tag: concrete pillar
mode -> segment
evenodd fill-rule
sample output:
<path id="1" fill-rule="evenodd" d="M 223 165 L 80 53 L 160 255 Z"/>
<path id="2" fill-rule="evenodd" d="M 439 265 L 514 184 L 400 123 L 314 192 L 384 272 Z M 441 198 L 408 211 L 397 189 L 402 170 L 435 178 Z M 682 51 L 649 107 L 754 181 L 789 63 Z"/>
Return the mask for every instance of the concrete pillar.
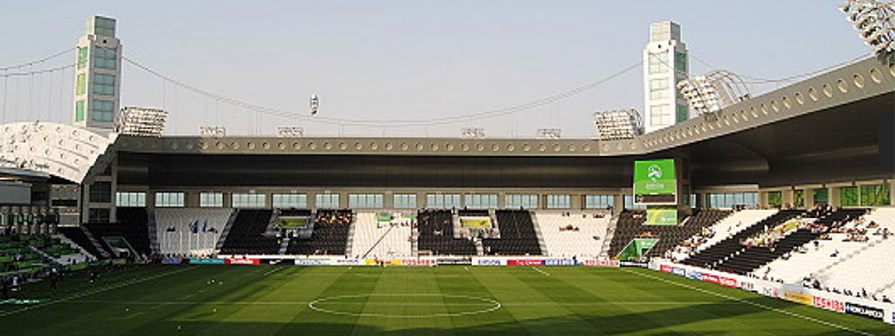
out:
<path id="1" fill-rule="evenodd" d="M 803 189 L 804 191 L 805 207 L 810 209 L 814 207 L 814 200 L 813 189 L 809 188 Z"/>
<path id="2" fill-rule="evenodd" d="M 841 205 L 840 196 L 835 187 L 827 187 L 828 193 L 829 205 L 834 206 L 832 207 L 837 207 Z"/>

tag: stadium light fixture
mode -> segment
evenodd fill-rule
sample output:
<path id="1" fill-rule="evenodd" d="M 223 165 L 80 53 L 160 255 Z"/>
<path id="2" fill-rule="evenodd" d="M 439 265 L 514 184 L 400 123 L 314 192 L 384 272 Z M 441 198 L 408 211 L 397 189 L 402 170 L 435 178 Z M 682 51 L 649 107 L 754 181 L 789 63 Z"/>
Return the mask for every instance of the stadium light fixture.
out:
<path id="1" fill-rule="evenodd" d="M 462 128 L 461 131 L 460 137 L 466 139 L 478 139 L 483 138 L 485 137 L 484 128 Z"/>
<path id="2" fill-rule="evenodd" d="M 303 128 L 295 126 L 282 126 L 277 128 L 277 133 L 278 137 L 289 138 L 295 138 L 303 136 Z"/>
<path id="3" fill-rule="evenodd" d="M 117 127 L 118 132 L 125 135 L 148 137 L 160 137 L 163 133 L 168 114 L 167 111 L 158 109 L 135 107 L 125 107 L 120 110 Z"/>
<path id="4" fill-rule="evenodd" d="M 871 54 L 875 55 L 879 55 L 895 51 L 895 6 L 892 1 L 870 0 L 847 0 L 838 8 L 845 13 L 848 20 L 853 23 L 853 27 L 859 31 L 859 35 L 863 38 L 866 44 L 871 47 Z"/>
<path id="5" fill-rule="evenodd" d="M 639 135 L 643 134 L 643 125 L 640 112 L 633 108 L 631 109 L 600 111 L 594 113 L 593 118 L 598 140 L 614 140 L 631 139 Z"/>
<path id="6" fill-rule="evenodd" d="M 537 138 L 540 139 L 560 139 L 561 137 L 561 129 L 557 128 L 542 128 L 537 130 Z"/>
<path id="7" fill-rule="evenodd" d="M 207 137 L 213 137 L 220 138 L 226 136 L 226 131 L 225 127 L 219 126 L 200 126 L 200 136 Z"/>
<path id="8" fill-rule="evenodd" d="M 682 95 L 692 108 L 699 114 L 708 117 L 726 107 L 748 99 L 751 95 L 743 80 L 735 73 L 725 70 L 712 70 L 704 75 L 698 76 L 679 82 L 677 86 Z"/>

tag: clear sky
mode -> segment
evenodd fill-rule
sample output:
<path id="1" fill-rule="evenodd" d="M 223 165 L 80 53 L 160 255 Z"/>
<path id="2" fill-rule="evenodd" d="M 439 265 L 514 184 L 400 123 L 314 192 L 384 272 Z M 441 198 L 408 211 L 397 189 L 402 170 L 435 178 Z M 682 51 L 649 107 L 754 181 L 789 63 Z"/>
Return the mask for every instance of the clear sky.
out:
<path id="1" fill-rule="evenodd" d="M 308 97 L 318 93 L 321 103 L 318 116 L 351 120 L 427 120 L 478 113 L 536 101 L 603 78 L 641 61 L 650 23 L 669 19 L 682 25 L 683 40 L 691 53 L 690 71 L 693 76 L 717 67 L 754 77 L 780 78 L 824 68 L 865 54 L 869 51 L 833 0 L 675 1 L 470 1 L 228 1 L 25 1 L 1 0 L 0 9 L 1 67 L 37 59 L 75 46 L 88 16 L 98 14 L 116 18 L 125 56 L 178 80 L 222 96 L 308 116 Z M 592 137 L 591 113 L 600 109 L 643 108 L 642 68 L 638 68 L 580 95 L 514 114 L 483 120 L 425 126 L 391 127 L 350 126 L 270 116 L 190 92 L 125 64 L 122 82 L 122 106 L 163 107 L 172 113 L 168 134 L 197 134 L 199 125 L 225 125 L 229 134 L 274 134 L 278 125 L 300 125 L 307 135 L 386 136 L 457 136 L 461 127 L 484 127 L 488 137 L 533 137 L 538 128 L 561 128 L 565 137 Z M 48 74 L 1 79 L 3 114 L 0 123 L 36 119 L 69 122 L 71 112 L 72 70 Z M 73 63 L 73 53 L 28 69 L 35 70 Z M 765 92 L 778 86 L 754 86 L 752 91 Z"/>

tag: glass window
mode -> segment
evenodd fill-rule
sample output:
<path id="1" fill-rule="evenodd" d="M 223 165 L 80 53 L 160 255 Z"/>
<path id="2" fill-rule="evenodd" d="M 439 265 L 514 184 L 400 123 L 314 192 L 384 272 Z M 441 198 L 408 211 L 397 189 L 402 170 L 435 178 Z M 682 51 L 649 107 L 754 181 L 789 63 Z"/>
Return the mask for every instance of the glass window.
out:
<path id="1" fill-rule="evenodd" d="M 571 195 L 555 194 L 547 194 L 547 203 L 546 205 L 548 209 L 566 209 L 571 208 Z"/>
<path id="2" fill-rule="evenodd" d="M 824 204 L 828 204 L 829 202 L 829 192 L 827 188 L 821 188 L 817 189 L 813 189 L 812 194 L 813 192 L 813 200 L 815 204 L 823 203 Z"/>
<path id="3" fill-rule="evenodd" d="M 462 208 L 461 194 L 426 194 L 426 208 L 442 209 L 457 208 Z"/>
<path id="4" fill-rule="evenodd" d="M 77 100 L 75 104 L 75 121 L 84 121 L 85 119 L 85 112 L 86 108 L 85 107 L 86 105 L 84 100 Z"/>
<path id="5" fill-rule="evenodd" d="M 199 206 L 202 207 L 223 207 L 223 193 L 209 192 L 204 193 L 200 193 L 199 198 L 200 203 Z"/>
<path id="6" fill-rule="evenodd" d="M 669 82 L 668 78 L 661 78 L 657 79 L 650 79 L 650 99 L 654 100 L 659 99 L 664 99 L 669 97 Z"/>
<path id="7" fill-rule="evenodd" d="M 585 195 L 585 208 L 590 209 L 605 209 L 609 208 L 614 207 L 615 197 L 614 195 Z"/>
<path id="8" fill-rule="evenodd" d="M 95 223 L 110 223 L 110 209 L 100 208 L 91 208 L 88 213 L 88 217 L 90 222 Z"/>
<path id="9" fill-rule="evenodd" d="M 383 194 L 349 194 L 349 208 L 383 208 Z"/>
<path id="10" fill-rule="evenodd" d="M 316 201 L 316 208 L 329 209 L 338 209 L 340 206 L 340 199 L 339 194 L 317 194 L 315 199 Z"/>
<path id="11" fill-rule="evenodd" d="M 689 119 L 689 109 L 687 105 L 676 105 L 676 120 L 677 122 L 681 122 L 685 121 Z"/>
<path id="12" fill-rule="evenodd" d="M 115 95 L 115 76 L 113 75 L 95 74 L 93 82 L 93 94 L 111 95 Z"/>
<path id="13" fill-rule="evenodd" d="M 675 68 L 676 72 L 687 72 L 687 54 L 683 53 L 677 53 L 676 51 L 675 56 Z"/>
<path id="14" fill-rule="evenodd" d="M 109 182 L 95 182 L 90 186 L 89 193 L 89 201 L 99 203 L 108 203 L 112 202 L 111 183 Z"/>
<path id="15" fill-rule="evenodd" d="M 146 207 L 146 192 L 117 192 L 116 195 L 116 207 Z"/>
<path id="16" fill-rule="evenodd" d="M 660 105 L 654 105 L 650 107 L 650 125 L 655 126 L 666 126 L 671 125 L 675 122 L 671 113 L 670 105 L 666 104 Z"/>
<path id="17" fill-rule="evenodd" d="M 880 185 L 868 185 L 860 186 L 860 202 L 862 206 L 886 206 L 891 205 L 890 196 L 890 185 L 886 184 Z"/>
<path id="18" fill-rule="evenodd" d="M 471 194 L 466 196 L 466 207 L 474 209 L 494 209 L 498 207 L 497 202 L 497 194 Z"/>
<path id="19" fill-rule="evenodd" d="M 534 194 L 509 194 L 505 195 L 506 199 L 506 207 L 512 209 L 519 208 L 530 209 L 534 209 L 539 208 L 538 195 Z"/>
<path id="20" fill-rule="evenodd" d="M 117 51 L 114 49 L 97 47 L 94 51 L 94 66 L 98 68 L 105 69 L 110 69 L 115 70 L 117 67 Z"/>
<path id="21" fill-rule="evenodd" d="M 657 74 L 664 73 L 668 72 L 668 53 L 663 52 L 659 53 L 652 53 L 648 55 L 649 61 L 649 74 Z"/>
<path id="22" fill-rule="evenodd" d="M 89 48 L 87 47 L 79 47 L 77 51 L 77 68 L 80 69 L 86 67 L 88 58 L 88 54 Z"/>
<path id="23" fill-rule="evenodd" d="M 840 202 L 841 206 L 859 206 L 859 195 L 857 187 L 839 187 L 840 197 Z"/>
<path id="24" fill-rule="evenodd" d="M 708 208 L 732 208 L 737 205 L 754 206 L 758 204 L 758 194 L 753 192 L 748 192 L 744 193 L 715 193 L 707 194 Z"/>
<path id="25" fill-rule="evenodd" d="M 796 207 L 804 207 L 805 205 L 805 199 L 804 190 L 794 190 L 793 205 Z"/>
<path id="26" fill-rule="evenodd" d="M 394 194 L 394 208 L 412 209 L 417 208 L 417 194 Z"/>
<path id="27" fill-rule="evenodd" d="M 82 73 L 77 75 L 76 84 L 76 95 L 82 95 L 86 93 L 87 79 L 87 75 L 84 73 Z"/>
<path id="28" fill-rule="evenodd" d="M 155 195 L 155 207 L 184 207 L 184 192 L 156 192 Z"/>
<path id="29" fill-rule="evenodd" d="M 92 101 L 91 114 L 91 120 L 95 121 L 108 122 L 114 121 L 114 102 L 103 100 L 95 99 Z"/>
<path id="30" fill-rule="evenodd" d="M 232 196 L 232 206 L 235 208 L 262 208 L 266 206 L 266 194 L 257 194 L 237 193 L 233 193 Z"/>
<path id="31" fill-rule="evenodd" d="M 275 208 L 307 208 L 307 194 L 272 194 L 272 206 Z"/>
<path id="32" fill-rule="evenodd" d="M 768 204 L 771 206 L 781 206 L 783 202 L 782 201 L 782 192 L 778 191 L 771 191 L 773 192 L 768 192 Z"/>

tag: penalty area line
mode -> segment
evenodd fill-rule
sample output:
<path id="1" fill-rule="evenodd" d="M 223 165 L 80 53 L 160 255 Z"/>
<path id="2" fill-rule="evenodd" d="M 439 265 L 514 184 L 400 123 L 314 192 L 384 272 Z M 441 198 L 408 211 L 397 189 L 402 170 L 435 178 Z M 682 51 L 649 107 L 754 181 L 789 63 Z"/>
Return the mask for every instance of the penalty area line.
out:
<path id="1" fill-rule="evenodd" d="M 781 309 L 772 307 L 762 304 L 753 302 L 708 290 L 661 278 L 651 275 L 624 269 L 620 269 L 624 272 L 666 283 L 706 294 L 715 296 L 749 305 L 763 309 L 813 322 L 823 325 L 862 335 L 872 336 L 874 335 L 860 330 L 847 327 L 830 322 L 788 311 Z"/>
<path id="2" fill-rule="evenodd" d="M 533 269 L 538 272 L 546 276 L 550 276 L 550 274 L 536 267 L 532 266 L 532 270 Z"/>

